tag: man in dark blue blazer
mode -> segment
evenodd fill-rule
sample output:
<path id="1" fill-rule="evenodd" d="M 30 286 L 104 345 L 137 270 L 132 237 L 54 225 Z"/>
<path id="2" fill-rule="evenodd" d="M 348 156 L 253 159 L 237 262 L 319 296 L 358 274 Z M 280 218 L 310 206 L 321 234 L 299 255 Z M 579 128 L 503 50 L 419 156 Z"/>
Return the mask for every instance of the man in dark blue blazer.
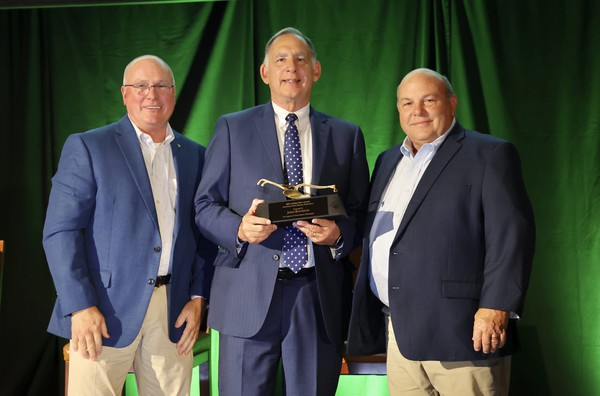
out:
<path id="1" fill-rule="evenodd" d="M 385 351 L 387 335 L 387 370 L 390 395 L 506 395 L 508 391 L 511 355 L 517 346 L 515 320 L 521 315 L 533 257 L 535 233 L 532 209 L 522 180 L 519 157 L 513 145 L 504 140 L 462 128 L 454 118 L 457 99 L 448 80 L 430 69 L 417 69 L 406 75 L 398 87 L 398 109 L 401 126 L 407 136 L 403 143 L 386 151 L 379 156 L 374 170 L 366 223 L 362 260 L 355 289 L 347 352 L 352 355 L 374 354 Z"/>
<path id="2" fill-rule="evenodd" d="M 340 371 L 342 346 L 346 337 L 351 299 L 351 265 L 344 259 L 360 242 L 362 235 L 360 231 L 368 189 L 368 169 L 362 132 L 358 126 L 313 110 L 309 103 L 312 85 L 320 76 L 321 68 L 311 41 L 296 29 L 286 28 L 274 35 L 266 45 L 265 58 L 260 70 L 262 79 L 270 87 L 271 101 L 266 104 L 221 117 L 207 150 L 206 163 L 196 199 L 197 223 L 204 235 L 218 245 L 208 319 L 209 326 L 220 332 L 219 389 L 221 396 L 266 396 L 274 394 L 277 371 L 281 360 L 285 390 L 288 396 L 334 395 Z M 267 219 L 254 216 L 258 203 L 284 201 L 281 189 L 268 184 L 262 187 L 256 183 L 263 178 L 279 184 L 293 183 L 290 178 L 293 167 L 284 153 L 288 136 L 296 135 L 301 149 L 303 182 L 315 185 L 335 185 L 349 217 L 334 220 L 322 218 L 296 222 L 294 227 L 275 226 Z M 296 231 L 300 231 L 302 264 L 294 270 L 287 267 L 286 256 L 291 250 L 284 246 L 286 238 Z M 312 194 L 321 195 L 322 190 L 311 189 Z"/>
<path id="3" fill-rule="evenodd" d="M 204 286 L 204 251 L 199 248 L 200 234 L 194 222 L 193 199 L 200 180 L 204 159 L 204 148 L 172 130 L 168 122 L 175 106 L 175 86 L 171 68 L 158 57 L 147 55 L 134 59 L 125 70 L 121 92 L 128 114 L 118 122 L 84 133 L 71 135 L 65 143 L 51 191 L 44 230 L 44 247 L 57 292 L 57 299 L 49 327 L 51 333 L 71 340 L 69 384 L 69 395 L 120 394 L 128 371 L 133 364 L 141 394 L 189 395 L 192 361 L 191 350 L 198 335 L 203 306 Z"/>

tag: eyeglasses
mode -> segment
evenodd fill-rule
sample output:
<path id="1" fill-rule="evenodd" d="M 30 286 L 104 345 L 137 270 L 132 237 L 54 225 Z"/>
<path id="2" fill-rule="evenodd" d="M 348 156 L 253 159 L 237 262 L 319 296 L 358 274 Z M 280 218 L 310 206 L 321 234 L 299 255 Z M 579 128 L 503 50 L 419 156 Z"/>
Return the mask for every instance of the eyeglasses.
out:
<path id="1" fill-rule="evenodd" d="M 170 91 L 170 90 L 176 86 L 173 84 L 168 84 L 160 83 L 156 84 L 140 83 L 134 84 L 123 84 L 123 87 L 132 87 L 137 90 L 137 94 L 147 94 L 152 87 L 160 94 L 164 94 Z"/>

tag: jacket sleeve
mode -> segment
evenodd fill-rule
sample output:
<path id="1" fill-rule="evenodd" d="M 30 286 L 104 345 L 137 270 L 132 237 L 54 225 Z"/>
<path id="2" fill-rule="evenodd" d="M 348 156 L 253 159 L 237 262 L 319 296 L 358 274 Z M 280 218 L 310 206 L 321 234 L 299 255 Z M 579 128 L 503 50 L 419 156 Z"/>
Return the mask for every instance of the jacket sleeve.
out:
<path id="1" fill-rule="evenodd" d="M 72 135 L 67 140 L 63 148 L 57 171 L 52 180 L 52 186 L 43 233 L 43 243 L 51 274 L 53 278 L 62 312 L 66 315 L 91 306 L 98 305 L 98 297 L 90 279 L 86 254 L 85 237 L 95 205 L 96 185 L 91 160 L 85 144 L 80 135 Z"/>
<path id="2" fill-rule="evenodd" d="M 486 166 L 482 191 L 482 206 L 485 221 L 484 226 L 486 249 L 484 272 L 484 280 L 480 303 L 480 307 L 506 310 L 521 315 L 525 293 L 528 287 L 535 242 L 535 230 L 533 212 L 522 178 L 519 157 L 513 145 L 509 143 L 502 143 L 495 148 Z"/>

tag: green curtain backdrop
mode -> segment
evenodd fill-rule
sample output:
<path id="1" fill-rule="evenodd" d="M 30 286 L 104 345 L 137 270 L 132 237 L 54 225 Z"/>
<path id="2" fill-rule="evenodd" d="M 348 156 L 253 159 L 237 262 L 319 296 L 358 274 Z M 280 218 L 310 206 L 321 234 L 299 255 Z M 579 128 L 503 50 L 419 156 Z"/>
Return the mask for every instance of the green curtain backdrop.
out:
<path id="1" fill-rule="evenodd" d="M 215 2 L 38 9 L 0 9 L 0 120 L 0 238 L 6 241 L 4 282 L 0 304 L 0 395 L 62 395 L 62 340 L 45 333 L 55 294 L 41 245 L 41 234 L 51 179 L 66 136 L 118 120 L 124 112 L 119 90 L 125 65 L 136 56 L 152 52 L 173 66 L 179 97 L 171 125 L 206 146 L 219 115 L 266 102 L 269 93 L 257 74 L 266 41 L 272 33 L 286 26 L 296 26 L 315 40 L 324 75 L 314 88 L 312 104 L 320 110 L 356 123 L 363 127 L 371 166 L 379 152 L 402 140 L 395 104 L 395 88 L 404 74 L 415 67 L 431 67 L 449 76 L 459 97 L 457 117 L 464 126 L 510 139 L 517 146 L 536 217 L 538 236 L 533 273 L 521 327 L 522 351 L 514 356 L 511 395 L 600 395 L 600 152 L 600 2 L 592 0 L 557 1 L 364 0 L 282 2 L 278 0 L 241 0 Z"/>

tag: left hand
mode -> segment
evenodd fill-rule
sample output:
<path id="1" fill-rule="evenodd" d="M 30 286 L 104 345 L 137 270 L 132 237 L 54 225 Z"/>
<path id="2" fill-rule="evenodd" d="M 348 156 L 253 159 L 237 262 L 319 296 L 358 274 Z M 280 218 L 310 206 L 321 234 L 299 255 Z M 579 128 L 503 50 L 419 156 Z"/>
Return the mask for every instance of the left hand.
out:
<path id="1" fill-rule="evenodd" d="M 186 355 L 191 352 L 199 334 L 202 315 L 205 307 L 205 299 L 201 297 L 190 300 L 186 305 L 185 305 L 177 319 L 174 327 L 179 328 L 185 324 L 185 328 L 181 337 L 176 346 L 180 355 Z"/>
<path id="2" fill-rule="evenodd" d="M 472 339 L 475 351 L 482 351 L 486 354 L 495 352 L 506 344 L 506 329 L 508 324 L 509 314 L 507 311 L 484 308 L 480 308 L 476 313 L 474 318 L 473 335 Z"/>
<path id="3" fill-rule="evenodd" d="M 335 221 L 324 219 L 312 219 L 310 223 L 306 221 L 298 221 L 294 223 L 294 226 L 301 231 L 315 244 L 333 246 L 341 233 L 341 232 Z"/>

